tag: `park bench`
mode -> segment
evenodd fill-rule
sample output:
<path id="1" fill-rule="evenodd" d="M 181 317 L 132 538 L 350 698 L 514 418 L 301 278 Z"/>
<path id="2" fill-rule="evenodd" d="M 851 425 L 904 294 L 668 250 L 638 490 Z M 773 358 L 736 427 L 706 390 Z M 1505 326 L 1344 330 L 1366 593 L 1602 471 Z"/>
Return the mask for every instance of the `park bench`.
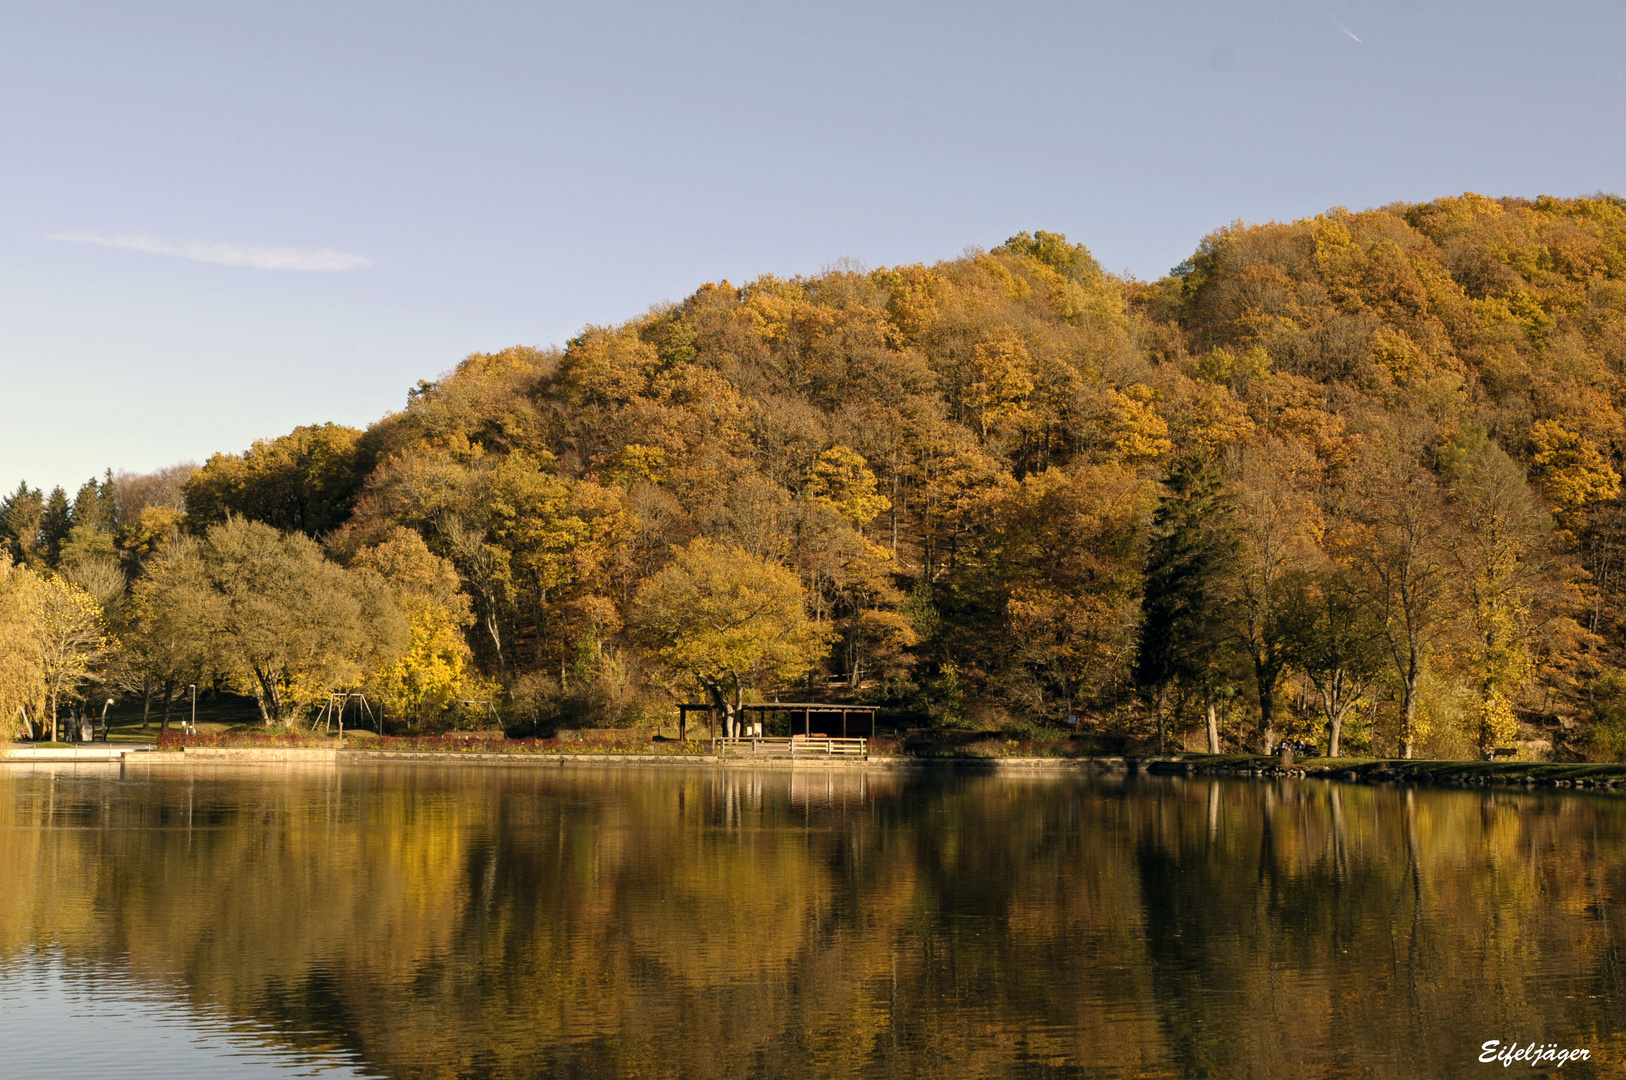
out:
<path id="1" fill-rule="evenodd" d="M 1517 756 L 1518 749 L 1510 747 L 1499 747 L 1486 750 L 1483 760 L 1492 761 L 1498 758 L 1512 758 Z"/>

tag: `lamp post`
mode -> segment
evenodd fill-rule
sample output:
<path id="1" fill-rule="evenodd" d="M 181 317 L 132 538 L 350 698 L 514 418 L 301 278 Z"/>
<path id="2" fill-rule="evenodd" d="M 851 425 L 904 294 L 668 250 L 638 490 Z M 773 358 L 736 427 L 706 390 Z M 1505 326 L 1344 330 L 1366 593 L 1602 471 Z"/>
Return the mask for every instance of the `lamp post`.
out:
<path id="1" fill-rule="evenodd" d="M 196 684 L 189 684 L 189 689 L 191 693 L 191 716 L 188 734 L 196 736 Z"/>

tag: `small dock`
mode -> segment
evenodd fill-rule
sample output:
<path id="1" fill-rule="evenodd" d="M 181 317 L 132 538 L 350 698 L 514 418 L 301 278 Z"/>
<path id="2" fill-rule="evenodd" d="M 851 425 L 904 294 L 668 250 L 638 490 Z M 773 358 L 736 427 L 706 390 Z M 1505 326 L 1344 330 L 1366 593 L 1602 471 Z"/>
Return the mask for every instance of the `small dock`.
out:
<path id="1" fill-rule="evenodd" d="M 868 739 L 863 737 L 834 738 L 818 735 L 811 737 L 798 734 L 787 737 L 764 736 L 721 737 L 713 740 L 714 751 L 720 755 L 742 755 L 768 757 L 793 757 L 811 755 L 829 757 L 850 757 L 865 759 L 869 756 Z"/>

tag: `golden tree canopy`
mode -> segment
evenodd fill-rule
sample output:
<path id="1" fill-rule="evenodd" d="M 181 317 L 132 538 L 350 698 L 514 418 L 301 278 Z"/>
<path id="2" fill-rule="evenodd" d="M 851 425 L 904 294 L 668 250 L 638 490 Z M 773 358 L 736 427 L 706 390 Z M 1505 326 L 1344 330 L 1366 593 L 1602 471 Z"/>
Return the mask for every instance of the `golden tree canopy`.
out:
<path id="1" fill-rule="evenodd" d="M 635 596 L 634 620 L 662 663 L 674 671 L 690 674 L 714 693 L 732 693 L 737 706 L 744 688 L 769 683 L 786 683 L 801 677 L 820 659 L 828 641 L 828 633 L 805 615 L 803 586 L 792 571 L 730 545 L 699 537 L 684 548 L 670 565 L 649 579 Z"/>

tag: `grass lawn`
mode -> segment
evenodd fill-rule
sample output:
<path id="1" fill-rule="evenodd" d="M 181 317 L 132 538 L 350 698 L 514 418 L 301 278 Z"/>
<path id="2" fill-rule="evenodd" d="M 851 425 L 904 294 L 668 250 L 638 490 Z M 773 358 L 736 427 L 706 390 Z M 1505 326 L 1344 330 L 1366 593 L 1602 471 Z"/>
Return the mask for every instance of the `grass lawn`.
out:
<path id="1" fill-rule="evenodd" d="M 258 725 L 260 720 L 257 708 L 252 698 L 212 693 L 200 693 L 196 709 L 198 734 L 218 733 L 246 725 Z M 163 709 L 155 702 L 148 716 L 148 727 L 142 728 L 143 710 L 140 698 L 136 697 L 120 703 L 108 711 L 109 732 L 107 741 L 111 743 L 143 744 L 157 742 Z M 170 727 L 174 730 L 185 724 L 192 715 L 192 703 L 188 694 L 171 706 Z"/>

